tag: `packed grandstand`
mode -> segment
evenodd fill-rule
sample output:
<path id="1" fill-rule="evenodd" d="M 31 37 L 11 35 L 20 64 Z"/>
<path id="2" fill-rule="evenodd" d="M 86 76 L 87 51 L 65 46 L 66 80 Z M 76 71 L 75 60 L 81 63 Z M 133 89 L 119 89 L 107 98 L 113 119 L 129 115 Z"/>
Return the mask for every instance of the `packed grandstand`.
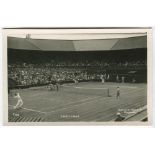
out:
<path id="1" fill-rule="evenodd" d="M 109 49 L 103 50 L 99 49 L 93 50 L 89 50 L 89 49 L 81 51 L 76 50 L 72 51 L 66 49 L 62 51 L 56 51 L 56 49 L 49 51 L 39 50 L 33 49 L 27 46 L 24 50 L 24 45 L 21 50 L 20 47 L 12 47 L 12 42 L 18 42 L 18 38 L 14 38 L 10 37 L 8 40 L 9 45 L 8 52 L 8 73 L 9 85 L 10 87 L 23 86 L 37 86 L 44 85 L 57 82 L 63 83 L 68 82 L 74 82 L 75 79 L 79 81 L 89 81 L 93 80 L 96 81 L 100 81 L 102 75 L 106 81 L 115 82 L 122 82 L 122 78 L 124 79 L 123 82 L 147 82 L 146 76 L 147 60 L 147 50 L 144 44 L 140 44 L 146 41 L 146 37 L 142 36 L 144 37 L 140 37 L 130 38 L 126 42 L 131 40 L 133 46 L 133 42 L 136 42 L 135 38 L 137 38 L 137 42 L 139 43 L 140 47 L 125 47 L 128 49 L 122 49 L 125 43 L 119 40 L 115 46 L 117 46 L 111 50 Z M 25 40 L 31 45 L 35 39 L 30 39 L 30 40 L 23 39 L 25 44 Z M 61 46 L 61 42 L 58 41 L 58 46 Z M 32 44 L 38 47 L 37 42 Z M 21 38 L 20 43 L 21 45 Z"/>

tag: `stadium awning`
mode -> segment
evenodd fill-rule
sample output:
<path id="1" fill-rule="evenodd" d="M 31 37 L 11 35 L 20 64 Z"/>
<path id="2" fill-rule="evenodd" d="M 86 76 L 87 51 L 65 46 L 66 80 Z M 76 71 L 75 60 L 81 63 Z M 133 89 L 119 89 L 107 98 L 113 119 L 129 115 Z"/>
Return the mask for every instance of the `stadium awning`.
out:
<path id="1" fill-rule="evenodd" d="M 38 39 L 26 38 L 8 37 L 8 48 L 13 49 L 33 50 L 48 51 L 88 51 L 107 50 L 118 50 L 127 49 L 146 48 L 147 46 L 147 37 L 146 35 L 144 36 L 140 36 L 125 38 L 117 38 L 111 39 L 113 38 L 107 39 L 99 39 L 79 40 L 66 40 L 42 39 Z"/>

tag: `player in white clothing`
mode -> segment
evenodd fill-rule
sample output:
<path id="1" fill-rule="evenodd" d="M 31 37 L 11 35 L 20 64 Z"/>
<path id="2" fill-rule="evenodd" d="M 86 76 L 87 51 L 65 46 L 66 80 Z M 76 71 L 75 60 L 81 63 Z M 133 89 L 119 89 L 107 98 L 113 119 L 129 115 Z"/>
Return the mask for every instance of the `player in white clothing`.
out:
<path id="1" fill-rule="evenodd" d="M 103 75 L 100 76 L 101 82 L 103 85 L 105 83 L 105 79 Z"/>
<path id="2" fill-rule="evenodd" d="M 14 97 L 15 99 L 16 97 L 18 101 L 17 102 L 17 103 L 14 107 L 14 109 L 18 109 L 22 107 L 23 103 L 22 99 L 21 98 L 19 93 L 16 93 Z"/>

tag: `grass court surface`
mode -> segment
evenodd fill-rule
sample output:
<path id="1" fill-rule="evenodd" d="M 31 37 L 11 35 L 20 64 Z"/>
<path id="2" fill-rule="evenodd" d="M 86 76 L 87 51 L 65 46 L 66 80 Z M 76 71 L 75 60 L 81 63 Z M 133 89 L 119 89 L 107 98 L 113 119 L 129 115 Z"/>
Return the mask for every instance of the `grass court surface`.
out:
<path id="1" fill-rule="evenodd" d="M 112 83 L 108 83 L 102 84 L 99 82 L 82 82 L 77 85 L 73 84 L 66 84 L 62 86 L 58 92 L 55 90 L 50 92 L 45 86 L 41 87 L 34 87 L 26 89 L 12 90 L 12 94 L 18 91 L 24 103 L 22 108 L 14 111 L 13 106 L 17 104 L 17 99 L 14 98 L 13 95 L 9 95 L 8 102 L 8 110 L 9 108 L 8 116 L 9 122 L 77 122 L 75 121 L 82 122 L 102 122 L 113 121 L 116 117 L 117 111 L 121 109 L 125 110 L 132 109 L 137 109 L 146 106 L 147 102 L 147 84 Z M 118 85 L 120 88 L 120 99 L 116 99 L 116 89 Z M 139 117 L 133 117 L 130 121 L 139 121 Z M 108 89 L 111 97 L 107 97 L 107 93 Z M 142 115 L 147 115 L 146 112 Z"/>

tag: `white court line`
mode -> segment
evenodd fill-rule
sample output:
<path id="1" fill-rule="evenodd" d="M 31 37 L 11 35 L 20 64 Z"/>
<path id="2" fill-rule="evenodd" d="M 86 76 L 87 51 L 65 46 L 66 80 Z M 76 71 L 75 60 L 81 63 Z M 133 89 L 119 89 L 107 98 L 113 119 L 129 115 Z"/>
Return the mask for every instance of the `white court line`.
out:
<path id="1" fill-rule="evenodd" d="M 95 88 L 83 87 L 75 87 L 73 88 L 84 89 L 109 89 L 107 88 Z"/>
<path id="2" fill-rule="evenodd" d="M 65 86 L 63 87 L 68 87 L 80 89 L 105 89 L 103 90 L 107 89 L 109 88 L 100 88 L 96 87 L 98 88 L 85 87 L 75 87 L 69 86 Z"/>
<path id="3" fill-rule="evenodd" d="M 77 88 L 80 89 L 109 89 L 107 88 L 102 88 L 94 87 L 96 88 L 86 87 L 80 87 L 66 86 L 64 85 L 63 87 Z M 118 85 L 120 88 L 128 88 L 137 89 L 139 87 L 131 86 L 126 86 Z M 117 85 L 114 86 L 112 85 L 102 85 L 107 87 L 111 86 L 109 87 L 115 87 L 116 89 Z"/>
<path id="4" fill-rule="evenodd" d="M 32 109 L 26 108 L 21 107 L 21 109 L 22 109 L 35 112 L 46 114 L 47 112 L 40 111 Z M 13 105 L 9 105 L 7 106 L 14 107 Z"/>
<path id="5" fill-rule="evenodd" d="M 126 86 L 118 85 L 118 87 L 123 88 L 128 88 L 137 89 L 139 87 L 131 86 Z M 111 87 L 115 87 L 117 86 L 113 86 Z"/>

